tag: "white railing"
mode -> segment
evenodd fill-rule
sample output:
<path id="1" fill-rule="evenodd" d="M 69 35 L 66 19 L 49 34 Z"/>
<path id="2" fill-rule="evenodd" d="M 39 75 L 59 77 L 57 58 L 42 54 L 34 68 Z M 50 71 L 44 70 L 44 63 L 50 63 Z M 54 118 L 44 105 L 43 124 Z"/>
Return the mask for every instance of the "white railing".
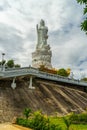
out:
<path id="1" fill-rule="evenodd" d="M 85 82 L 80 81 L 78 80 L 72 79 L 65 77 L 54 74 L 47 73 L 42 71 L 40 71 L 37 69 L 30 67 L 23 67 L 25 68 L 11 69 L 7 70 L 3 72 L 4 71 L 0 71 L 0 79 L 4 78 L 15 77 L 21 76 L 32 75 L 37 77 L 51 80 L 56 81 L 67 83 L 74 84 L 74 85 L 87 86 L 87 83 Z"/>

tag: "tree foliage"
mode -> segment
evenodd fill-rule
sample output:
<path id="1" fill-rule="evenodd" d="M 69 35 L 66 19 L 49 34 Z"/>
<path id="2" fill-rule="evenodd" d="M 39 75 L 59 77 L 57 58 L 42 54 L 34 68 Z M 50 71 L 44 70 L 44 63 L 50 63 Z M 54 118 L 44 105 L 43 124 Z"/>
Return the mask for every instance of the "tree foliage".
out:
<path id="1" fill-rule="evenodd" d="M 14 60 L 12 59 L 10 60 L 8 60 L 7 65 L 9 68 L 13 68 L 14 66 Z"/>
<path id="2" fill-rule="evenodd" d="M 18 68 L 22 67 L 18 64 L 13 65 L 16 67 L 14 68 Z"/>
<path id="3" fill-rule="evenodd" d="M 22 66 L 18 64 L 15 64 L 13 59 L 11 59 L 7 61 L 6 66 L 9 68 L 14 68 L 12 67 L 19 68 Z"/>
<path id="4" fill-rule="evenodd" d="M 25 108 L 24 112 L 23 113 L 25 116 L 27 120 L 29 116 L 30 116 L 31 110 L 30 108 Z"/>
<path id="5" fill-rule="evenodd" d="M 83 4 L 87 4 L 87 0 L 77 0 L 78 3 Z"/>
<path id="6" fill-rule="evenodd" d="M 82 77 L 81 81 L 86 81 L 87 83 L 87 77 L 83 78 Z"/>
<path id="7" fill-rule="evenodd" d="M 69 73 L 67 73 L 67 69 L 66 71 L 63 67 L 62 69 L 59 69 L 57 73 L 57 74 L 61 76 L 68 77 Z"/>
<path id="8" fill-rule="evenodd" d="M 84 20 L 81 24 L 81 31 L 82 29 L 85 33 L 86 32 L 87 35 L 87 0 L 77 0 L 78 3 L 86 5 L 85 6 L 83 12 L 84 16 L 85 14 L 85 19 Z"/>
<path id="9" fill-rule="evenodd" d="M 31 118 L 25 118 L 27 119 L 21 118 L 17 118 L 16 123 L 23 126 L 28 127 L 33 129 L 31 130 L 62 130 L 62 129 L 59 124 L 55 124 L 55 122 L 52 122 L 48 116 L 43 114 L 42 113 L 41 111 L 37 111 L 33 113 L 32 114 L 30 117 Z"/>
<path id="10" fill-rule="evenodd" d="M 63 117 L 63 120 L 66 125 L 67 129 L 68 130 L 69 130 L 69 128 L 71 124 L 71 120 L 67 119 L 68 118 Z"/>
<path id="11" fill-rule="evenodd" d="M 40 71 L 44 71 L 44 72 L 53 74 L 57 74 L 61 76 L 68 77 L 70 75 L 71 69 L 69 68 L 65 70 L 64 68 L 59 69 L 59 70 L 54 68 L 50 68 L 50 69 L 46 67 L 43 65 L 42 64 L 39 68 Z"/>

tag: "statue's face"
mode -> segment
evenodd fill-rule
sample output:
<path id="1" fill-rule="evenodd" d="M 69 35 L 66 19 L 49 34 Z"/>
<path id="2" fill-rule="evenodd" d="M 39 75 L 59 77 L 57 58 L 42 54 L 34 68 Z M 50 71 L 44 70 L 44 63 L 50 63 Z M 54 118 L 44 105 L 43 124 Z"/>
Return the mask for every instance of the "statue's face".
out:
<path id="1" fill-rule="evenodd" d="M 41 19 L 40 25 L 43 26 L 45 25 L 45 22 L 42 20 Z"/>

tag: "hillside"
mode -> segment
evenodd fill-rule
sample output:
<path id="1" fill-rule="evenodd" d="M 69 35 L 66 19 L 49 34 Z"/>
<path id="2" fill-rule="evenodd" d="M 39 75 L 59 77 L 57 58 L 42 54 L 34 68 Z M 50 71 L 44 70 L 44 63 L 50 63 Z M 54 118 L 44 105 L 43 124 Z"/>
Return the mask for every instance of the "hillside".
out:
<path id="1" fill-rule="evenodd" d="M 69 87 L 69 85 L 65 87 L 64 85 L 60 85 L 51 81 L 49 81 L 49 82 L 45 80 L 35 79 L 33 81 L 33 85 L 35 88 L 34 90 L 30 90 L 28 87 L 30 82 L 25 79 L 21 79 L 16 81 L 17 85 L 17 87 L 14 91 L 10 86 L 11 86 L 11 81 L 7 80 L 4 80 L 0 81 L 0 122 L 3 122 L 12 121 L 12 120 L 15 116 L 19 116 L 23 112 L 24 108 L 28 107 L 32 109 L 34 111 L 38 110 L 42 110 L 43 112 L 44 113 L 49 115 L 51 114 L 55 114 L 57 111 L 59 115 L 63 115 L 68 113 L 69 112 L 73 111 L 79 113 L 77 112 L 82 112 L 83 110 L 87 108 L 87 93 L 84 92 L 79 90 L 74 89 Z"/>

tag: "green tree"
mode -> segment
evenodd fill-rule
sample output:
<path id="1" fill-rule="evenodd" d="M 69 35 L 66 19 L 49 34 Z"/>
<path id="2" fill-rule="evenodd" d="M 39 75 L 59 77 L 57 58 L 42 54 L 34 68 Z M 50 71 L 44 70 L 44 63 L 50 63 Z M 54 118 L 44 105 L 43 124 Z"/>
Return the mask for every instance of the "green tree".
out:
<path id="1" fill-rule="evenodd" d="M 83 78 L 82 77 L 81 81 L 86 81 L 87 83 L 87 77 Z"/>
<path id="2" fill-rule="evenodd" d="M 22 66 L 18 64 L 13 65 L 16 67 L 14 68 L 20 68 Z"/>
<path id="3" fill-rule="evenodd" d="M 67 130 L 69 130 L 71 124 L 71 120 L 67 119 L 65 118 L 67 117 L 63 117 L 64 122 L 66 125 Z"/>
<path id="4" fill-rule="evenodd" d="M 14 66 L 14 60 L 12 59 L 10 60 L 8 60 L 6 64 L 9 68 L 13 68 Z"/>
<path id="5" fill-rule="evenodd" d="M 83 14 L 85 15 L 85 19 L 84 20 L 81 24 L 81 30 L 85 31 L 87 35 L 87 0 L 77 0 L 78 3 L 83 4 L 84 4 L 85 8 L 84 6 Z"/>
<path id="6" fill-rule="evenodd" d="M 64 68 L 60 69 L 59 69 L 57 73 L 57 74 L 61 76 L 68 77 L 69 74 L 67 72 Z"/>
<path id="7" fill-rule="evenodd" d="M 23 113 L 25 116 L 27 120 L 29 116 L 30 116 L 31 110 L 30 108 L 29 108 L 25 108 Z"/>

